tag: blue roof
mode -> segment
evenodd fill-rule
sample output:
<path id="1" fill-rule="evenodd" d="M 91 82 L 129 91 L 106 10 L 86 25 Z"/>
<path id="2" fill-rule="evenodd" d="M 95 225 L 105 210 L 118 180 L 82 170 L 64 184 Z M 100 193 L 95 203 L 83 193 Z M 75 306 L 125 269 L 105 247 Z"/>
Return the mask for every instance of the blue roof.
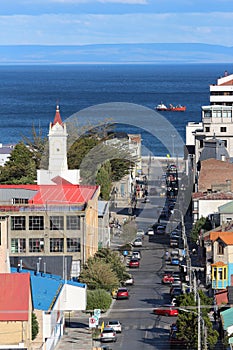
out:
<path id="1" fill-rule="evenodd" d="M 23 269 L 19 272 L 29 272 L 31 276 L 31 284 L 33 304 L 35 309 L 46 311 L 53 307 L 54 298 L 59 294 L 61 289 L 64 284 L 67 284 L 82 288 L 84 288 L 87 286 L 85 284 L 73 281 L 66 281 L 60 278 L 60 276 L 48 274 L 40 273 L 35 273 L 35 271 Z M 17 268 L 11 268 L 11 273 L 16 273 L 18 272 Z"/>

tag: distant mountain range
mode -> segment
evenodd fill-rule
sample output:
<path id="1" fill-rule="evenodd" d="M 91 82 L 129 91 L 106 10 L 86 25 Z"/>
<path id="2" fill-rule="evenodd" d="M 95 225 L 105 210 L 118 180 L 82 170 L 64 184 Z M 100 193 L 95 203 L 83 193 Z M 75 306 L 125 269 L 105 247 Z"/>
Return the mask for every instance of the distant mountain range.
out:
<path id="1" fill-rule="evenodd" d="M 0 46 L 0 65 L 17 64 L 70 64 L 113 63 L 117 64 L 132 63 L 158 64 L 161 63 L 174 63 L 178 64 L 185 63 L 233 63 L 233 47 L 229 47 L 218 45 L 214 45 L 191 43 L 149 43 L 147 44 L 107 44 L 85 45 L 60 45 L 49 46 L 43 45 L 9 45 Z"/>

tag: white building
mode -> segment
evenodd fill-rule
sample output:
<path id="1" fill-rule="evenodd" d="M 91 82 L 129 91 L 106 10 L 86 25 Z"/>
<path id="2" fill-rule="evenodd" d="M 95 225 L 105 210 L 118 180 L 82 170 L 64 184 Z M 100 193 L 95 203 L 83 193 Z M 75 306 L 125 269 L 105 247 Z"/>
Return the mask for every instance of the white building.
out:
<path id="1" fill-rule="evenodd" d="M 202 106 L 202 121 L 198 123 L 189 122 L 186 128 L 186 146 L 195 145 L 195 158 L 197 163 L 204 145 L 204 140 L 214 138 L 223 140 L 230 157 L 233 157 L 233 74 L 229 75 L 225 71 L 224 77 L 217 79 L 216 84 L 210 85 L 210 105 Z"/>
<path id="2" fill-rule="evenodd" d="M 11 153 L 14 148 L 14 145 L 4 145 L 0 143 L 0 166 L 4 166 L 4 165 L 9 158 Z"/>
<path id="3" fill-rule="evenodd" d="M 48 138 L 49 138 L 49 165 L 48 170 L 43 170 L 41 169 L 37 171 L 37 185 L 48 185 L 55 184 L 53 180 L 54 178 L 59 177 L 65 180 L 74 185 L 80 184 L 80 171 L 77 169 L 68 170 L 67 155 L 67 139 L 68 135 L 66 129 L 66 124 L 62 122 L 60 114 L 59 106 L 57 106 L 54 121 L 50 123 Z"/>

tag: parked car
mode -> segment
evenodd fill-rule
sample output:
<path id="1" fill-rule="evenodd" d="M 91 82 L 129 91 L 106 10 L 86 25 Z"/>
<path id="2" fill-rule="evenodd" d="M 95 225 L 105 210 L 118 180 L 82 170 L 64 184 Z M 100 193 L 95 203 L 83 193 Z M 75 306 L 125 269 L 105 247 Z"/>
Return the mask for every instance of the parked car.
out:
<path id="1" fill-rule="evenodd" d="M 135 251 L 135 249 L 132 253 L 132 258 L 136 258 L 140 260 L 141 258 L 141 252 L 139 251 Z"/>
<path id="2" fill-rule="evenodd" d="M 170 304 L 166 305 L 162 305 L 161 307 L 156 308 L 153 310 L 154 314 L 158 315 L 169 316 L 177 316 L 178 314 L 178 309 L 172 305 Z"/>
<path id="3" fill-rule="evenodd" d="M 154 234 L 154 229 L 152 228 L 148 228 L 147 233 L 148 236 L 153 236 Z"/>
<path id="4" fill-rule="evenodd" d="M 171 299 L 172 299 L 179 296 L 183 294 L 182 288 L 178 287 L 174 287 L 174 288 L 171 289 L 173 290 L 170 290 Z"/>
<path id="5" fill-rule="evenodd" d="M 127 288 L 119 288 L 117 291 L 116 298 L 117 300 L 122 299 L 128 299 L 129 297 L 129 293 Z"/>
<path id="6" fill-rule="evenodd" d="M 134 278 L 131 274 L 130 277 L 123 282 L 123 285 L 127 286 L 128 285 L 134 285 Z"/>
<path id="7" fill-rule="evenodd" d="M 100 336 L 100 341 L 103 342 L 116 342 L 117 339 L 115 330 L 113 328 L 109 327 L 105 327 L 101 333 Z"/>
<path id="8" fill-rule="evenodd" d="M 169 284 L 173 282 L 174 280 L 174 276 L 173 278 L 172 274 L 164 274 L 162 278 L 162 283 L 165 284 Z"/>
<path id="9" fill-rule="evenodd" d="M 179 245 L 179 237 L 174 237 L 176 238 L 171 238 L 170 241 L 170 247 L 178 247 Z"/>
<path id="10" fill-rule="evenodd" d="M 174 256 L 176 257 L 172 257 L 171 260 L 171 265 L 179 265 L 180 261 L 178 256 Z"/>
<path id="11" fill-rule="evenodd" d="M 164 234 L 165 232 L 165 226 L 161 225 L 160 225 L 156 227 L 158 228 L 156 230 L 157 234 Z"/>
<path id="12" fill-rule="evenodd" d="M 129 262 L 129 268 L 139 268 L 140 264 L 140 263 L 139 259 L 135 258 L 132 258 Z"/>
<path id="13" fill-rule="evenodd" d="M 140 237 L 141 237 L 145 235 L 145 233 L 143 229 L 138 229 L 136 235 Z"/>
<path id="14" fill-rule="evenodd" d="M 136 238 L 132 243 L 132 245 L 136 247 L 141 246 L 142 246 L 142 239 L 140 238 Z"/>
<path id="15" fill-rule="evenodd" d="M 121 325 L 120 321 L 116 320 L 110 320 L 112 321 L 108 321 L 106 328 L 107 327 L 113 328 L 116 333 L 121 333 L 122 329 L 122 325 Z"/>

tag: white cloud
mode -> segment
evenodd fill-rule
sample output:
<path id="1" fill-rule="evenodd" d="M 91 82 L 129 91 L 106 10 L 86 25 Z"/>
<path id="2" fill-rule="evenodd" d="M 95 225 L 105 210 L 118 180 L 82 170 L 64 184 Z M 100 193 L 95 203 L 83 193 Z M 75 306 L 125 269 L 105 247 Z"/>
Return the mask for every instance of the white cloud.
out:
<path id="1" fill-rule="evenodd" d="M 0 16 L 0 31 L 5 34 L 0 37 L 0 44 L 4 45 L 11 44 L 17 44 L 76 45 L 114 43 L 120 43 L 181 42 L 197 42 L 233 46 L 233 37 L 231 33 L 233 32 L 233 13 L 210 13 L 206 14 L 200 13 L 190 14 L 158 13 L 145 14 L 141 13 L 139 14 L 103 15 L 59 14 L 51 14 L 35 16 L 24 15 L 4 16 Z"/>

